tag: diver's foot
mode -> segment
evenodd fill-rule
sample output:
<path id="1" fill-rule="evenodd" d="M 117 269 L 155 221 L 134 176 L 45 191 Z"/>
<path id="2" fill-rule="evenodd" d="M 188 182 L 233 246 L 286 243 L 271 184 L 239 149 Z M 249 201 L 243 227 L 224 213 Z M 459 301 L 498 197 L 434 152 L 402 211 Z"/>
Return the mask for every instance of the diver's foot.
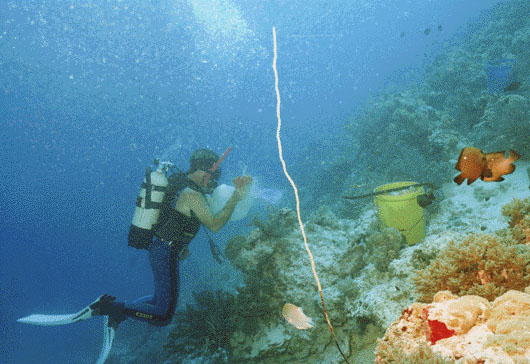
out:
<path id="1" fill-rule="evenodd" d="M 105 315 L 109 315 L 112 309 L 112 305 L 116 298 L 107 294 L 105 294 L 101 296 L 89 306 L 92 311 L 93 316 Z"/>
<path id="2" fill-rule="evenodd" d="M 113 328 L 116 331 L 120 323 L 126 319 L 126 315 L 124 314 L 122 315 L 109 315 L 108 318 L 108 326 Z"/>
<path id="3" fill-rule="evenodd" d="M 120 323 L 125 320 L 127 316 L 125 312 L 124 303 L 120 302 L 115 302 L 116 298 L 110 295 L 104 294 L 98 298 L 95 302 L 90 305 L 93 315 L 105 315 L 109 317 L 108 325 L 116 330 Z"/>

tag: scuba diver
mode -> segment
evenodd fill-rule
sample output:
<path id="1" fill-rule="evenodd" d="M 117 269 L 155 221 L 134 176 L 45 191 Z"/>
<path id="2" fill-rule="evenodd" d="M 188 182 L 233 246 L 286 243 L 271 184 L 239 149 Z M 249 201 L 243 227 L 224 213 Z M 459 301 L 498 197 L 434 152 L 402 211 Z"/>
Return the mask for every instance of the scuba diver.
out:
<path id="1" fill-rule="evenodd" d="M 211 194 L 217 186 L 221 171 L 218 167 L 230 150 L 230 147 L 222 157 L 207 149 L 198 149 L 191 155 L 189 171 L 175 173 L 168 178 L 169 182 L 160 209 L 160 216 L 151 231 L 139 228 L 133 223 L 129 235 L 129 245 L 141 249 L 148 249 L 150 263 L 154 278 L 154 294 L 140 298 L 132 302 L 120 302 L 110 295 L 103 295 L 89 306 L 93 315 L 105 315 L 109 317 L 109 326 L 116 329 L 120 322 L 129 317 L 144 320 L 153 325 L 164 326 L 170 323 L 177 303 L 179 288 L 179 260 L 185 259 L 189 254 L 188 245 L 198 232 L 201 225 L 214 232 L 219 231 L 227 222 L 231 216 L 237 203 L 247 195 L 252 180 L 250 176 L 238 177 L 233 181 L 235 189 L 232 195 L 221 211 L 215 215 L 212 214 L 205 198 L 205 194 Z"/>
<path id="2" fill-rule="evenodd" d="M 103 363 L 108 356 L 117 327 L 121 322 L 130 317 L 144 321 L 157 326 L 165 326 L 171 322 L 177 302 L 179 291 L 179 260 L 185 259 L 189 255 L 188 246 L 199 230 L 201 225 L 214 232 L 219 231 L 229 220 L 238 202 L 246 196 L 253 179 L 248 176 L 238 177 L 233 180 L 235 189 L 221 211 L 214 215 L 211 211 L 204 195 L 212 193 L 217 186 L 221 173 L 219 165 L 230 151 L 229 147 L 221 157 L 208 149 L 199 149 L 194 151 L 190 159 L 190 166 L 187 172 L 178 171 L 166 177 L 168 166 L 175 168 L 171 162 L 163 162 L 155 172 L 148 168 L 142 185 L 142 189 L 136 201 L 136 210 L 128 237 L 129 245 L 135 248 L 148 250 L 150 263 L 154 278 L 154 294 L 140 298 L 132 302 L 117 301 L 115 297 L 105 294 L 77 313 L 64 315 L 52 315 L 34 314 L 16 320 L 21 323 L 52 326 L 68 324 L 98 316 L 105 316 L 105 325 L 104 345 L 97 364 Z"/>

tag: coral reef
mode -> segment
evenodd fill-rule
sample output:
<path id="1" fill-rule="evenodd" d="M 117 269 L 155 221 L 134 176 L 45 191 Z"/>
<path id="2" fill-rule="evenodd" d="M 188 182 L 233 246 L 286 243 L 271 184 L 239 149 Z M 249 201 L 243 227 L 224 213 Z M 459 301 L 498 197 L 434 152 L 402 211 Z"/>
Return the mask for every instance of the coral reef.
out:
<path id="1" fill-rule="evenodd" d="M 421 301 L 428 302 L 432 300 L 436 292 L 446 290 L 459 295 L 478 295 L 491 300 L 512 289 L 521 290 L 530 285 L 530 222 L 530 197 L 523 200 L 515 199 L 502 207 L 502 214 L 508 221 L 508 227 L 500 230 L 494 234 L 473 234 L 468 236 L 460 242 L 451 241 L 425 268 L 419 270 L 414 277 L 417 292 Z"/>
<path id="2" fill-rule="evenodd" d="M 377 229 L 377 215 L 373 205 L 356 221 L 339 219 L 327 209 L 321 208 L 313 214 L 305 225 L 308 237 L 322 281 L 327 308 L 341 344 L 352 363 L 366 363 L 375 358 L 370 352 L 375 339 L 383 334 L 383 329 L 397 319 L 402 309 L 416 300 L 414 274 L 419 269 L 426 272 L 448 256 L 459 257 L 462 262 L 476 254 L 477 263 L 467 268 L 470 276 L 469 292 L 486 295 L 493 291 L 492 298 L 519 284 L 516 266 L 528 261 L 528 247 L 513 238 L 510 232 L 524 220 L 527 201 L 514 200 L 503 208 L 503 213 L 513 226 L 500 236 L 476 234 L 469 236 L 447 230 L 449 215 L 439 214 L 431 222 L 425 241 L 415 245 L 402 247 L 402 236 L 393 229 Z M 270 233 L 271 227 L 254 229 L 248 236 L 236 236 L 229 241 L 226 250 L 227 257 L 234 266 L 243 272 L 244 285 L 238 288 L 235 296 L 211 292 L 195 296 L 197 303 L 178 315 L 167 345 L 171 354 L 166 364 L 197 362 L 198 358 L 209 358 L 207 362 L 269 363 L 328 362 L 339 358 L 323 318 L 306 253 L 292 211 L 285 209 L 270 213 L 272 221 L 282 220 L 281 234 Z M 387 344 L 379 347 L 380 358 L 393 358 L 394 362 L 411 362 L 441 363 L 454 362 L 443 358 L 430 345 L 412 354 Z M 287 302 L 301 307 L 315 323 L 314 329 L 300 331 L 287 324 L 281 316 L 281 308 Z M 438 274 L 426 273 L 429 282 L 452 281 L 443 276 L 441 267 Z M 469 321 L 447 329 L 458 333 L 470 326 Z M 458 303 L 468 311 L 478 312 L 472 304 L 464 300 Z M 504 259 L 506 271 L 493 269 Z M 473 210 L 469 209 L 461 213 L 468 218 L 474 216 Z M 433 291 L 440 286 L 433 285 L 426 288 Z M 444 338 L 434 337 L 437 344 Z M 479 261 L 479 255 L 490 258 Z M 482 205 L 489 202 L 480 198 Z M 523 272 L 522 278 L 527 279 L 527 273 Z M 445 253 L 453 248 L 452 254 Z"/>
<path id="3" fill-rule="evenodd" d="M 377 215 L 373 205 L 356 221 L 339 219 L 328 209 L 322 208 L 315 212 L 305 225 L 309 243 L 312 249 L 322 281 L 327 308 L 341 344 L 352 363 L 366 363 L 374 359 L 371 348 L 375 339 L 383 334 L 383 329 L 397 319 L 402 309 L 416 300 L 416 287 L 413 277 L 419 268 L 426 272 L 448 256 L 460 257 L 462 262 L 476 254 L 477 263 L 468 267 L 470 292 L 486 295 L 490 292 L 493 298 L 520 284 L 516 267 L 528 260 L 528 247 L 513 238 L 510 232 L 524 220 L 527 201 L 514 200 L 502 209 L 508 221 L 514 222 L 512 227 L 505 230 L 504 235 L 467 234 L 449 231 L 447 227 L 452 215 L 438 214 L 430 222 L 426 239 L 419 244 L 402 247 L 402 236 L 392 229 L 377 230 Z M 243 272 L 244 285 L 237 289 L 237 294 L 218 304 L 210 292 L 208 302 L 200 307 L 223 306 L 219 316 L 227 321 L 226 336 L 220 350 L 215 351 L 214 339 L 208 338 L 210 330 L 202 319 L 207 313 L 197 313 L 197 308 L 176 318 L 176 324 L 192 313 L 197 315 L 187 321 L 199 321 L 195 339 L 188 337 L 187 329 L 175 331 L 172 337 L 178 347 L 179 359 L 172 358 L 167 364 L 187 359 L 181 363 L 196 362 L 196 358 L 227 358 L 228 362 L 259 363 L 329 362 L 339 358 L 322 316 L 316 287 L 312 287 L 313 281 L 305 250 L 292 211 L 284 209 L 271 213 L 271 219 L 277 222 L 283 218 L 282 234 L 271 233 L 266 229 L 256 228 L 246 236 L 236 236 L 229 241 L 226 250 L 227 257 L 234 266 Z M 391 357 L 396 362 L 454 363 L 449 359 L 444 359 L 427 344 L 424 349 L 411 353 L 387 344 L 388 348 L 380 346 L 379 354 L 383 358 Z M 300 331 L 285 322 L 281 316 L 281 308 L 287 302 L 301 307 L 315 323 L 314 329 Z M 440 275 L 425 274 L 429 282 L 449 281 L 440 269 Z M 474 211 L 468 208 L 459 213 L 462 219 L 473 221 Z M 495 196 L 489 199 L 471 194 L 468 199 L 478 197 L 481 206 L 497 200 Z M 468 311 L 478 312 L 474 305 L 464 299 L 458 303 Z M 460 332 L 471 324 L 467 322 L 446 330 Z M 494 269 L 504 259 L 506 271 Z M 443 335 L 431 338 L 438 343 L 444 340 Z M 433 285 L 428 288 L 434 291 L 439 286 Z M 478 261 L 479 254 L 488 258 Z M 466 224 L 461 231 L 469 231 Z M 232 317 L 225 317 L 223 312 L 229 313 Z M 498 213 L 495 218 L 503 220 Z M 451 255 L 445 253 L 453 248 Z"/>
<path id="4" fill-rule="evenodd" d="M 503 239 L 497 236 L 487 235 L 471 235 L 459 243 L 451 242 L 445 250 L 424 269 L 420 270 L 414 278 L 419 296 L 421 301 L 429 302 L 437 291 L 447 290 L 459 295 L 474 294 L 491 299 L 499 296 L 510 289 L 523 289 L 530 284 L 530 246 L 522 245 L 511 239 Z"/>
<path id="5" fill-rule="evenodd" d="M 241 317 L 236 310 L 235 295 L 220 291 L 213 292 L 206 291 L 193 294 L 196 302 L 196 307 L 188 304 L 185 311 L 176 313 L 175 324 L 168 337 L 168 341 L 164 347 L 170 358 L 172 363 L 181 363 L 180 358 L 184 356 L 211 355 L 220 352 L 230 350 L 230 338 L 236 328 L 236 321 Z"/>
<path id="6" fill-rule="evenodd" d="M 312 276 L 311 269 L 300 233 L 296 228 L 296 221 L 292 220 L 290 228 L 283 228 L 289 233 L 275 238 L 261 229 L 254 229 L 246 238 L 238 237 L 229 241 L 225 252 L 233 265 L 244 272 L 244 286 L 238 289 L 238 297 L 250 313 L 257 310 L 263 313 L 257 320 L 252 320 L 254 327 L 247 330 L 240 326 L 231 338 L 232 360 L 239 363 L 315 362 L 338 359 L 338 353 L 332 341 L 329 331 L 321 314 L 320 301 Z M 324 209 L 317 212 L 305 226 L 308 238 L 323 286 L 327 309 L 341 345 L 348 355 L 363 349 L 363 345 L 369 345 L 382 331 L 375 323 L 366 318 L 344 316 L 347 307 L 355 295 L 354 281 L 361 270 L 367 266 L 375 267 L 366 260 L 366 242 L 375 228 L 376 216 L 373 210 L 366 213 L 359 226 L 348 220 L 340 220 L 329 211 Z M 281 309 L 285 303 L 291 303 L 303 308 L 304 313 L 313 319 L 315 327 L 309 330 L 300 331 L 285 322 L 281 316 Z M 387 235 L 383 234 L 371 240 L 378 240 L 379 247 L 383 248 L 384 240 Z M 371 340 L 356 340 L 363 334 L 370 334 Z M 380 266 L 388 266 L 388 257 L 380 257 L 386 262 Z M 291 216 L 284 211 L 281 216 Z"/>
<path id="7" fill-rule="evenodd" d="M 392 229 L 377 230 L 376 210 L 372 207 L 354 222 L 339 219 L 327 209 L 319 209 L 306 225 L 306 231 L 317 262 L 317 270 L 321 273 L 328 310 L 339 337 L 349 339 L 348 355 L 363 351 L 364 345 L 399 316 L 402 307 L 409 305 L 415 298 L 416 284 L 422 284 L 412 279 L 416 271 L 421 268 L 426 282 L 424 293 L 440 290 L 441 284 L 457 282 L 453 287 L 466 289 L 473 294 L 480 294 L 492 299 L 513 288 L 523 289 L 528 277 L 525 266 L 528 261 L 528 247 L 509 237 L 475 234 L 465 238 L 465 234 L 448 231 L 446 222 L 435 220 L 424 243 L 402 248 L 402 236 Z M 264 313 L 247 330 L 237 329 L 231 339 L 232 358 L 240 362 L 272 363 L 279 360 L 284 362 L 315 361 L 332 358 L 338 353 L 330 348 L 330 337 L 322 320 L 315 289 L 309 289 L 307 283 L 313 281 L 299 232 L 294 228 L 284 228 L 288 233 L 280 237 L 272 238 L 260 229 L 255 229 L 246 237 L 239 236 L 229 242 L 226 252 L 233 265 L 244 272 L 245 286 L 238 289 L 241 304 L 253 311 Z M 280 317 L 281 308 L 287 301 L 303 308 L 305 313 L 315 321 L 315 328 L 302 333 L 285 324 Z M 439 262 L 465 267 L 473 258 L 477 262 L 461 270 L 448 271 Z M 436 355 L 430 355 L 427 350 L 418 354 L 418 360 L 428 358 L 433 362 L 444 362 Z M 467 209 L 464 216 L 471 217 L 474 210 Z M 458 277 L 451 279 L 444 272 Z M 455 261 L 448 261 L 448 256 L 454 257 Z M 462 243 L 450 243 L 451 239 Z M 330 351 L 321 353 L 326 347 Z M 461 285 L 463 279 L 468 285 Z M 441 215 L 445 220 L 449 215 Z M 481 198 L 483 204 L 488 202 Z"/>
<path id="8" fill-rule="evenodd" d="M 361 113 L 355 117 L 346 128 L 348 132 L 356 135 L 359 139 L 359 153 L 357 159 L 361 165 L 372 166 L 376 168 L 385 167 L 378 179 L 389 180 L 402 179 L 409 180 L 422 179 L 435 180 L 436 176 L 447 175 L 451 172 L 451 167 L 446 161 L 453 155 L 457 154 L 461 135 L 452 128 L 452 123 L 448 123 L 449 118 L 428 103 L 427 98 L 420 89 L 412 88 L 405 91 L 398 91 L 380 96 L 371 101 Z M 386 153 L 379 153 L 381 145 L 387 145 L 392 149 Z M 411 155 L 414 155 L 414 163 L 410 163 Z M 418 145 L 418 140 L 427 141 Z M 348 185 L 354 182 L 347 180 Z"/>
<path id="9" fill-rule="evenodd" d="M 527 95 L 511 94 L 506 95 L 502 95 L 489 101 L 486 106 L 483 114 L 480 118 L 478 123 L 473 126 L 472 132 L 476 137 L 477 143 L 483 150 L 493 152 L 502 150 L 506 150 L 508 145 L 512 149 L 522 152 L 524 157 L 528 158 L 527 149 L 527 143 L 521 138 L 521 134 L 530 131 L 530 101 Z M 497 137 L 491 138 L 492 134 Z"/>
<path id="10" fill-rule="evenodd" d="M 441 363 L 468 362 L 488 364 L 507 363 L 526 364 L 530 363 L 530 336 L 528 328 L 530 327 L 530 289 L 524 292 L 511 290 L 491 302 L 482 297 L 470 295 L 459 297 L 447 291 L 437 292 L 431 304 L 415 303 L 405 309 L 399 319 L 388 328 L 383 339 L 379 340 L 376 355 L 376 362 L 381 364 L 401 362 L 414 363 L 426 362 Z M 418 361 L 418 357 L 425 357 L 424 361 Z"/>
<path id="11" fill-rule="evenodd" d="M 351 358 L 366 361 L 371 346 L 377 336 L 382 334 L 382 327 L 389 324 L 399 316 L 400 308 L 412 302 L 414 291 L 412 273 L 418 265 L 425 266 L 441 244 L 446 244 L 453 235 L 446 233 L 431 236 L 426 240 L 432 249 L 403 245 L 403 236 L 394 229 L 384 228 L 378 231 L 376 210 L 373 206 L 356 221 L 338 219 L 331 211 L 321 208 L 312 215 L 306 226 L 309 241 L 322 282 L 327 308 L 341 344 Z M 292 227 L 281 228 L 288 234 L 276 237 L 259 228 L 252 231 L 247 237 L 239 236 L 230 240 L 225 253 L 233 265 L 244 273 L 244 286 L 239 288 L 236 300 L 250 311 L 264 313 L 246 330 L 240 326 L 231 338 L 232 359 L 240 363 L 315 362 L 334 360 L 338 354 L 331 342 L 331 337 L 323 319 L 316 288 L 311 286 L 313 281 L 306 253 L 295 221 L 291 221 Z M 316 323 L 313 329 L 301 332 L 286 324 L 280 316 L 281 308 L 287 302 L 302 307 L 304 311 Z M 285 210 L 281 214 L 290 216 Z"/>

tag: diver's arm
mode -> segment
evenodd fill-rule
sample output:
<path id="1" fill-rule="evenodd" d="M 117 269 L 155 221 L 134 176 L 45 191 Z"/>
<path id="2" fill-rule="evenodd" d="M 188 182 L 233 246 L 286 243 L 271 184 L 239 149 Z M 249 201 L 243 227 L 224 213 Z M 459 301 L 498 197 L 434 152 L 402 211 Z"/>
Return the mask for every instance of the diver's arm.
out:
<path id="1" fill-rule="evenodd" d="M 197 192 L 190 192 L 187 197 L 188 199 L 188 205 L 190 209 L 202 224 L 212 231 L 215 232 L 219 231 L 227 222 L 234 211 L 235 207 L 242 197 L 243 196 L 236 189 L 221 211 L 215 215 L 212 214 L 203 196 Z"/>
<path id="2" fill-rule="evenodd" d="M 210 230 L 214 232 L 218 231 L 224 226 L 231 216 L 238 202 L 245 197 L 253 180 L 250 176 L 236 177 L 233 181 L 235 189 L 232 195 L 225 205 L 222 210 L 215 215 L 213 215 L 203 195 L 196 191 L 190 191 L 181 195 L 177 201 L 175 208 L 183 213 L 187 213 L 188 209 L 197 217 L 200 222 Z"/>

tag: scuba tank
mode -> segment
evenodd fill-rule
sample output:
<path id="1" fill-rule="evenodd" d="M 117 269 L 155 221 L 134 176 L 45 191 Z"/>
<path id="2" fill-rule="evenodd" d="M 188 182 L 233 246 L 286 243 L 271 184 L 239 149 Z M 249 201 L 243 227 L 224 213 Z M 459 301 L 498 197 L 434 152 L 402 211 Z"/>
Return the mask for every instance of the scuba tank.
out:
<path id="1" fill-rule="evenodd" d="M 155 158 L 154 164 L 159 168 L 155 171 L 148 167 L 141 186 L 141 190 L 136 200 L 136 207 L 128 237 L 128 245 L 138 249 L 149 249 L 155 235 L 160 239 L 167 241 L 178 241 L 182 243 L 184 238 L 186 246 L 196 234 L 201 224 L 197 219 L 197 226 L 193 223 L 181 224 L 179 218 L 175 219 L 176 210 L 172 207 L 179 194 L 184 188 L 189 187 L 204 194 L 203 189 L 190 182 L 186 174 L 177 167 L 170 161 L 164 163 Z M 230 146 L 208 171 L 204 180 L 204 187 L 208 186 L 208 181 L 213 173 L 218 169 L 219 165 L 231 150 Z M 209 237 L 211 251 L 217 261 L 221 261 L 220 251 Z"/>
<path id="2" fill-rule="evenodd" d="M 154 234 L 153 226 L 157 223 L 159 218 L 161 205 L 167 190 L 168 183 L 166 162 L 160 164 L 156 159 L 154 164 L 159 165 L 155 172 L 149 166 L 146 170 L 145 177 L 141 185 L 141 189 L 138 197 L 137 195 L 135 212 L 133 217 L 128 236 L 128 245 L 138 249 L 148 249 L 152 241 Z"/>

